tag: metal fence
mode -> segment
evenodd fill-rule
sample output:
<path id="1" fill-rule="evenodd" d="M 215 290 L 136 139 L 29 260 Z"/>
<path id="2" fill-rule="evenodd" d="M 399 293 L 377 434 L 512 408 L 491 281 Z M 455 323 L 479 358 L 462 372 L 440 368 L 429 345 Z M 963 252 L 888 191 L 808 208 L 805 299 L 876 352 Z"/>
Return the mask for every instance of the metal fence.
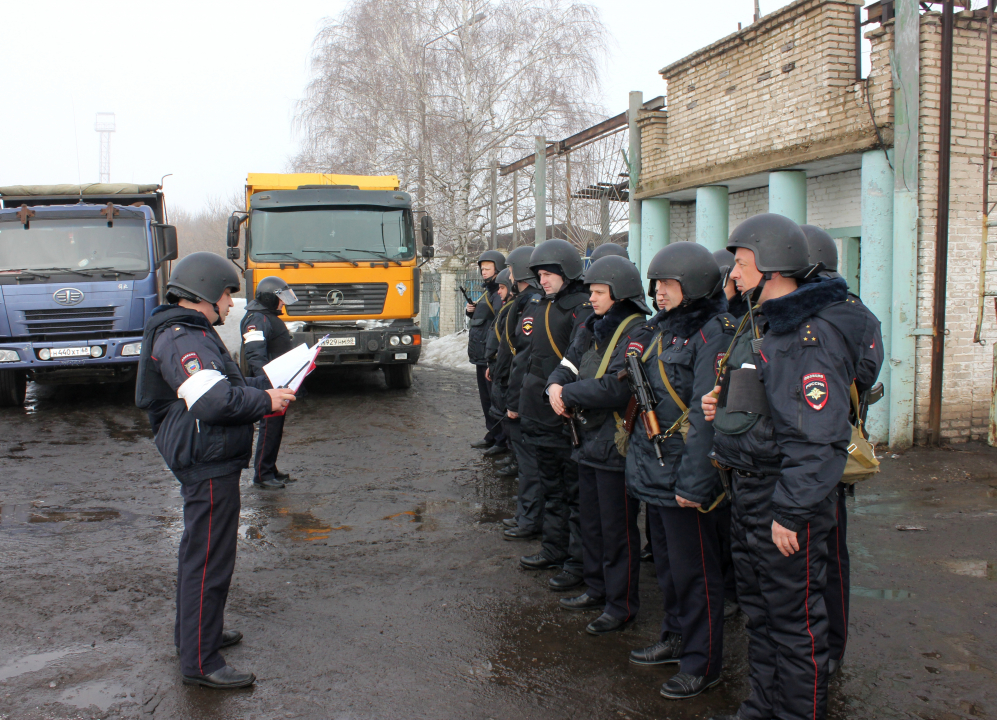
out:
<path id="1" fill-rule="evenodd" d="M 423 270 L 421 277 L 420 314 L 419 319 L 422 335 L 440 335 L 440 305 L 441 277 L 440 273 L 429 270 Z"/>
<path id="2" fill-rule="evenodd" d="M 465 311 L 467 301 L 461 288 L 470 296 L 472 302 L 477 302 L 483 294 L 480 274 L 475 266 L 473 270 L 469 269 L 455 273 L 455 290 L 454 294 L 455 312 L 455 326 L 451 333 L 469 328 L 469 320 Z"/>

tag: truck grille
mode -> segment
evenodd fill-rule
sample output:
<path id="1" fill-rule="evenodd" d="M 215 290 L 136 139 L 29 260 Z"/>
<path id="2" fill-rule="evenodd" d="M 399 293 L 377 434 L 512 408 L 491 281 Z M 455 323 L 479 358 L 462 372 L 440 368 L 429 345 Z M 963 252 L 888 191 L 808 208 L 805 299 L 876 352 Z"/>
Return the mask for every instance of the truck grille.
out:
<path id="1" fill-rule="evenodd" d="M 286 307 L 289 316 L 315 315 L 376 315 L 382 313 L 388 288 L 388 283 L 342 284 L 291 285 L 299 301 Z"/>
<path id="2" fill-rule="evenodd" d="M 25 325 L 29 335 L 42 335 L 62 333 L 107 332 L 113 330 L 116 307 L 67 308 L 36 310 L 24 310 Z"/>

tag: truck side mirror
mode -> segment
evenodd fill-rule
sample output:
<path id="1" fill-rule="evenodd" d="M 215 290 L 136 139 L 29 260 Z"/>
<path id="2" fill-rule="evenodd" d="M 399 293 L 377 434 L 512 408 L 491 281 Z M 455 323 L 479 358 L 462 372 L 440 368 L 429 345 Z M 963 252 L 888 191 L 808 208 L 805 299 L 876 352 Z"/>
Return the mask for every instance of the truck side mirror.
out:
<path id="1" fill-rule="evenodd" d="M 175 260 L 178 256 L 178 249 L 177 232 L 175 226 L 156 223 L 153 226 L 157 257 L 157 265 L 167 261 Z"/>
<path id="2" fill-rule="evenodd" d="M 239 234 L 241 222 L 239 217 L 233 214 L 229 217 L 228 222 L 226 241 L 227 247 L 234 248 L 238 246 L 239 242 Z"/>
<path id="3" fill-rule="evenodd" d="M 433 258 L 435 254 L 435 248 L 430 245 L 426 245 L 422 247 L 421 254 L 425 260 L 429 260 Z"/>
<path id="4" fill-rule="evenodd" d="M 434 237 L 433 222 L 430 216 L 427 214 L 422 217 L 420 225 L 420 228 L 422 236 L 423 246 L 432 246 L 434 243 Z"/>
<path id="5" fill-rule="evenodd" d="M 226 253 L 228 259 L 233 260 L 238 260 L 241 254 L 240 252 L 240 248 L 236 247 L 228 247 Z"/>

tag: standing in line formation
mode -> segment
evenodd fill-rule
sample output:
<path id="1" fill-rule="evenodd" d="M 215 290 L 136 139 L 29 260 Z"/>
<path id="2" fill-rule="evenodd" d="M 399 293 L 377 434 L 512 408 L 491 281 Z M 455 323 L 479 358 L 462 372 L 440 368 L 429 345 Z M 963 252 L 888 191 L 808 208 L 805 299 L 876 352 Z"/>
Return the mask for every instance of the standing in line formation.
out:
<path id="1" fill-rule="evenodd" d="M 838 275 L 835 242 L 822 230 L 770 213 L 744 220 L 732 233 L 726 249 L 713 253 L 692 242 L 673 243 L 656 254 L 648 265 L 647 307 L 642 279 L 623 248 L 606 242 L 586 262 L 569 242 L 557 239 L 513 250 L 507 259 L 491 250 L 479 258 L 486 294 L 467 310 L 472 319 L 469 354 L 487 367 L 478 382 L 490 382 L 484 447 L 494 450 L 505 437 L 513 453 L 498 471 L 519 477 L 516 516 L 502 521 L 505 540 L 540 541 L 538 550 L 519 559 L 522 569 L 556 571 L 546 582 L 552 592 L 576 591 L 558 601 L 564 611 L 598 613 L 584 628 L 593 637 L 628 629 L 639 614 L 640 506 L 665 613 L 657 643 L 630 651 L 632 664 L 679 666 L 662 686 L 661 695 L 674 701 L 693 697 L 722 681 L 724 621 L 744 611 L 749 642 L 749 695 L 735 714 L 714 720 L 825 717 L 828 679 L 842 663 L 847 639 L 849 579 L 845 496 L 875 461 L 861 455 L 863 412 L 884 360 L 879 322 Z M 501 299 L 490 270 L 507 264 Z"/>

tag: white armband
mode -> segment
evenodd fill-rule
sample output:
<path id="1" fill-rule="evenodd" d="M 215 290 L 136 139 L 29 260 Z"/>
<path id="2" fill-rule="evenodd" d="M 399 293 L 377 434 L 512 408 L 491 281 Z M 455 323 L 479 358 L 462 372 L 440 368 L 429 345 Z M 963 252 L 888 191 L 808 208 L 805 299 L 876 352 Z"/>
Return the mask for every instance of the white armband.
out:
<path id="1" fill-rule="evenodd" d="M 560 364 L 568 368 L 575 376 L 579 376 L 579 372 L 575 365 L 569 361 L 565 356 Z"/>
<path id="2" fill-rule="evenodd" d="M 177 392 L 178 398 L 185 400 L 188 410 L 207 392 L 216 384 L 226 378 L 219 371 L 211 369 L 207 369 L 196 372 L 191 376 L 178 388 Z"/>
<path id="3" fill-rule="evenodd" d="M 265 341 L 265 337 L 262 331 L 253 330 L 244 334 L 243 337 L 244 343 L 261 342 Z"/>

